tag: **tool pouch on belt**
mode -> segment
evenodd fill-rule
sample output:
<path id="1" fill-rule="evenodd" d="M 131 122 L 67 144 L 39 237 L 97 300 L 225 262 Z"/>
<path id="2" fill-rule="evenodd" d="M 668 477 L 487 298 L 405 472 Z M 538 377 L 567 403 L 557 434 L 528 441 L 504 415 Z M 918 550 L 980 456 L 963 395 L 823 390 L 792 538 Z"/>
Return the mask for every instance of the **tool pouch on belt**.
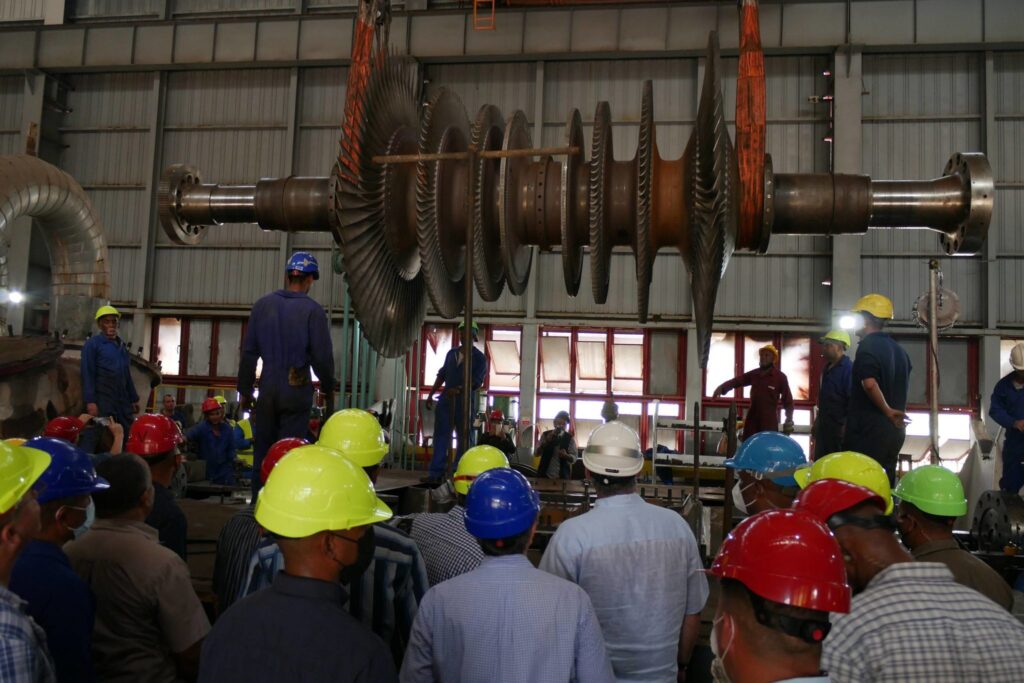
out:
<path id="1" fill-rule="evenodd" d="M 309 367 L 300 368 L 291 367 L 288 371 L 288 382 L 289 386 L 297 387 L 309 385 L 311 382 L 311 377 Z"/>

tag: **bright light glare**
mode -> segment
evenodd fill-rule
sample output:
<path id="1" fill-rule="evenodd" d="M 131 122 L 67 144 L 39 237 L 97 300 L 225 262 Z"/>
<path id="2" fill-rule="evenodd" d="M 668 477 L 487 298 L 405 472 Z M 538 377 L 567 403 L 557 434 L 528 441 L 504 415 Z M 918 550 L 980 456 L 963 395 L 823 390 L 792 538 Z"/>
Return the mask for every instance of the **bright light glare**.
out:
<path id="1" fill-rule="evenodd" d="M 845 315 L 840 318 L 839 323 L 840 328 L 844 330 L 851 331 L 856 328 L 857 320 L 855 316 L 851 315 Z"/>
<path id="2" fill-rule="evenodd" d="M 8 295 L 8 299 L 11 303 L 16 304 L 21 304 L 24 300 L 24 295 L 20 292 L 16 290 L 11 290 Z"/>

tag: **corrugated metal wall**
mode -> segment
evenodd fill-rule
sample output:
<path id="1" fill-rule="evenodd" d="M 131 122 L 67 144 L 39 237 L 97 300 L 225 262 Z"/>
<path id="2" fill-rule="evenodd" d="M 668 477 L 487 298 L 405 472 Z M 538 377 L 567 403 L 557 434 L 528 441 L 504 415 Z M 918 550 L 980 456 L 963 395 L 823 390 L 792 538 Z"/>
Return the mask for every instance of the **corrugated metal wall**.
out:
<path id="1" fill-rule="evenodd" d="M 162 166 L 185 161 L 199 168 L 205 177 L 226 184 L 251 183 L 261 177 L 288 175 L 291 165 L 287 132 L 290 101 L 290 71 L 285 69 L 175 72 L 167 76 L 163 137 Z M 174 246 L 162 231 L 158 231 L 154 304 L 192 304 L 249 305 L 260 294 L 278 285 L 280 234 L 257 230 L 250 225 L 226 225 L 210 231 L 201 246 L 189 249 Z"/>
<path id="2" fill-rule="evenodd" d="M 163 10 L 166 0 L 96 0 L 77 0 L 70 4 L 69 14 L 71 19 L 75 21 L 124 18 L 142 19 L 159 17 Z"/>
<path id="3" fill-rule="evenodd" d="M 24 84 L 24 78 L 17 76 L 0 78 L 0 154 L 11 154 L 23 151 L 24 147 L 20 137 L 21 131 Z"/>
<path id="4" fill-rule="evenodd" d="M 922 179 L 940 176 L 952 152 L 982 150 L 983 82 L 983 59 L 978 54 L 870 55 L 863 59 L 864 82 L 862 156 L 863 171 L 877 178 L 898 179 Z M 896 308 L 897 319 L 911 319 L 913 303 L 928 286 L 927 260 L 940 256 L 946 286 L 958 293 L 962 307 L 961 320 L 968 323 L 980 322 L 983 314 L 982 257 L 952 258 L 944 257 L 937 234 L 930 231 L 902 231 L 880 230 L 870 232 L 863 242 L 862 276 L 865 282 L 884 292 L 889 292 Z"/>
<path id="5" fill-rule="evenodd" d="M 994 54 L 994 65 L 996 84 L 996 144 L 989 147 L 995 157 L 993 161 L 997 184 L 996 203 L 993 228 L 999 251 L 999 273 L 1002 284 L 999 293 L 998 317 L 1000 324 L 1010 323 L 1018 325 L 1024 323 L 1024 275 L 1021 267 L 1024 256 L 1024 52 Z"/>
<path id="6" fill-rule="evenodd" d="M 153 169 L 147 166 L 149 137 L 148 118 L 153 75 L 147 73 L 122 73 L 116 74 L 77 75 L 71 78 L 73 90 L 69 95 L 70 113 L 64 117 L 61 133 L 65 146 L 60 165 L 80 183 L 99 212 L 107 237 L 112 279 L 112 298 L 117 301 L 134 301 L 138 291 L 136 280 L 139 251 L 148 223 L 146 186 Z"/>
<path id="7" fill-rule="evenodd" d="M 23 0 L 0 2 L 0 22 L 30 21 L 37 20 L 41 21 L 44 17 L 44 0 Z"/>

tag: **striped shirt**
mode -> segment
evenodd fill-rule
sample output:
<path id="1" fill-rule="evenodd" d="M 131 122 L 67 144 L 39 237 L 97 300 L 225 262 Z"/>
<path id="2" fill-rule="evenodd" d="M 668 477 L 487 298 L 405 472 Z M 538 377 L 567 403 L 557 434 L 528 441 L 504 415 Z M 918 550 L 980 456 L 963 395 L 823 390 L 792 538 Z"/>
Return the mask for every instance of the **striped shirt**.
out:
<path id="1" fill-rule="evenodd" d="M 46 646 L 46 639 L 43 630 L 29 617 L 26 609 L 27 603 L 5 587 L 0 584 L 0 681 L 7 683 L 48 683 L 57 681 L 55 671 Z"/>
<path id="2" fill-rule="evenodd" d="M 430 585 L 434 586 L 446 580 L 473 570 L 480 566 L 484 555 L 477 540 L 465 528 L 465 508 L 457 504 L 445 513 L 429 513 L 419 514 L 411 517 L 411 527 L 409 533 L 421 551 L 426 567 Z"/>
<path id="3" fill-rule="evenodd" d="M 853 598 L 851 612 L 846 615 L 832 615 L 833 628 L 823 644 L 822 667 L 836 683 L 883 681 L 931 683 L 962 681 L 982 681 L 996 683 L 1024 681 L 1024 626 L 1005 610 L 977 592 L 955 582 L 952 574 L 944 564 L 926 562 L 905 562 L 889 566 L 873 578 L 864 591 Z"/>
<path id="4" fill-rule="evenodd" d="M 349 599 L 345 606 L 351 614 L 373 630 L 390 648 L 396 664 L 401 662 L 420 600 L 429 588 L 428 578 L 422 556 L 415 542 L 400 530 L 378 523 L 374 528 L 375 552 L 373 560 L 358 581 L 349 586 Z M 277 545 L 268 539 L 253 554 L 243 586 L 244 595 L 248 595 L 271 585 L 274 576 L 284 568 L 284 557 Z"/>
<path id="5" fill-rule="evenodd" d="M 262 534 L 260 526 L 255 519 L 253 506 L 246 506 L 229 520 L 219 533 L 212 583 L 212 588 L 218 599 L 219 610 L 223 612 L 237 600 L 250 565 L 250 561 L 261 540 Z"/>

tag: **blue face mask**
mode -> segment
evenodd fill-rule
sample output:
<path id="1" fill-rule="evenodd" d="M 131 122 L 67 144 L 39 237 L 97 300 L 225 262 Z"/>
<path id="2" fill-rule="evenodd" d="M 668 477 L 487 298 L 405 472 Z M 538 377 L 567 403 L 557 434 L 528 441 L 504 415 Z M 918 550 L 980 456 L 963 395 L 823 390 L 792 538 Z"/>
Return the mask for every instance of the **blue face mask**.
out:
<path id="1" fill-rule="evenodd" d="M 78 539 L 90 529 L 95 519 L 95 506 L 91 499 L 89 505 L 84 510 L 86 515 L 85 520 L 81 526 L 72 529 L 74 539 Z M 77 507 L 74 509 L 83 509 Z"/>

